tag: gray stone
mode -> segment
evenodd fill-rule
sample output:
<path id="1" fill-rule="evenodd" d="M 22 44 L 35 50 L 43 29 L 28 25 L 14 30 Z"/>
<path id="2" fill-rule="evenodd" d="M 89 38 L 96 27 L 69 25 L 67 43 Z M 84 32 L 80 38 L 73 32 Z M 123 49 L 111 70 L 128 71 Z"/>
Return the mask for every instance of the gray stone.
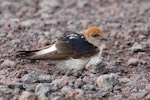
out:
<path id="1" fill-rule="evenodd" d="M 24 27 L 30 27 L 32 24 L 37 23 L 33 20 L 26 20 L 21 23 Z"/>
<path id="2" fill-rule="evenodd" d="M 35 89 L 35 93 L 39 95 L 44 94 L 42 95 L 47 95 L 49 91 L 51 91 L 52 86 L 51 85 L 47 83 L 42 83 L 44 84 L 41 83 L 37 85 Z"/>
<path id="3" fill-rule="evenodd" d="M 84 93 L 85 92 L 81 89 L 75 89 L 75 92 L 79 93 L 77 94 L 78 96 L 81 95 L 81 97 Z"/>
<path id="4" fill-rule="evenodd" d="M 87 84 L 83 86 L 82 89 L 87 90 L 95 90 L 97 88 L 95 86 L 90 84 Z"/>
<path id="5" fill-rule="evenodd" d="M 148 91 L 144 90 L 140 90 L 136 93 L 132 93 L 131 96 L 134 98 L 141 98 L 145 97 L 148 93 Z"/>
<path id="6" fill-rule="evenodd" d="M 102 58 L 98 56 L 91 58 L 90 60 L 85 67 L 85 69 L 86 69 L 91 72 L 94 73 L 100 73 L 100 74 L 104 72 L 105 72 L 105 67 L 106 65 L 103 61 L 102 63 Z M 104 48 L 106 48 L 104 46 L 106 45 L 101 46 Z"/>
<path id="7" fill-rule="evenodd" d="M 34 91 L 36 86 L 36 84 L 28 84 L 24 83 L 23 85 L 23 89 L 24 87 L 26 91 Z"/>
<path id="8" fill-rule="evenodd" d="M 8 87 L 12 89 L 17 88 L 23 89 L 21 88 L 23 88 L 23 84 L 18 82 L 13 82 L 9 84 L 8 83 Z"/>
<path id="9" fill-rule="evenodd" d="M 74 86 L 76 88 L 81 88 L 84 84 L 84 82 L 80 79 L 79 79 L 75 81 Z"/>
<path id="10" fill-rule="evenodd" d="M 150 27 L 145 27 L 140 33 L 147 36 L 150 34 Z"/>
<path id="11" fill-rule="evenodd" d="M 97 79 L 97 83 L 98 87 L 102 88 L 107 91 L 108 90 L 112 90 L 115 85 L 117 84 L 118 80 L 118 75 L 116 74 L 110 73 L 112 74 L 107 74 L 99 76 Z"/>
<path id="12" fill-rule="evenodd" d="M 130 58 L 128 61 L 128 65 L 131 65 L 136 66 L 138 64 L 139 60 L 136 58 Z"/>
<path id="13" fill-rule="evenodd" d="M 77 7 L 82 8 L 86 5 L 88 4 L 88 2 L 84 0 L 83 1 L 77 2 Z"/>
<path id="14" fill-rule="evenodd" d="M 131 50 L 134 52 L 137 52 L 144 51 L 144 49 L 141 44 L 135 43 L 134 43 L 132 47 L 131 46 Z"/>
<path id="15" fill-rule="evenodd" d="M 52 97 L 52 100 L 61 100 L 61 96 L 55 96 L 57 97 Z"/>
<path id="16" fill-rule="evenodd" d="M 0 85 L 0 94 L 10 94 L 14 91 L 13 90 L 7 87 L 8 86 Z"/>
<path id="17" fill-rule="evenodd" d="M 43 82 L 50 82 L 51 81 L 51 77 L 52 76 L 48 75 L 44 74 L 46 75 L 39 75 L 38 77 L 38 81 Z"/>
<path id="18" fill-rule="evenodd" d="M 1 27 L 7 22 L 5 20 L 0 20 L 0 27 Z"/>
<path id="19" fill-rule="evenodd" d="M 26 74 L 20 79 L 25 83 L 34 83 L 38 81 L 38 74 L 36 72 L 32 71 L 31 73 L 27 74 Z"/>
<path id="20" fill-rule="evenodd" d="M 1 65 L 3 67 L 13 67 L 17 64 L 16 63 L 7 59 L 5 60 L 4 61 Z"/>
<path id="21" fill-rule="evenodd" d="M 66 93 L 67 91 L 74 90 L 72 88 L 68 86 L 64 86 L 61 90 L 61 92 Z"/>
<path id="22" fill-rule="evenodd" d="M 22 92 L 22 93 L 19 98 L 19 100 L 40 100 L 38 96 L 34 93 L 26 91 Z"/>
<path id="23" fill-rule="evenodd" d="M 37 85 L 35 89 L 35 93 L 43 100 L 48 100 L 48 94 L 51 90 L 52 86 L 51 85 L 47 83 L 42 83 L 44 84 L 40 83 L 42 84 Z"/>
<path id="24" fill-rule="evenodd" d="M 100 89 L 95 95 L 96 99 L 99 99 L 97 100 L 101 99 L 109 93 L 109 92 L 102 89 Z"/>
<path id="25" fill-rule="evenodd" d="M 116 95 L 114 95 L 113 98 L 115 100 L 122 100 L 123 96 L 120 94 Z"/>
<path id="26" fill-rule="evenodd" d="M 60 79 L 57 79 L 53 80 L 51 84 L 54 88 L 58 89 L 64 87 L 66 84 L 67 86 L 68 81 L 68 77 L 64 76 Z"/>

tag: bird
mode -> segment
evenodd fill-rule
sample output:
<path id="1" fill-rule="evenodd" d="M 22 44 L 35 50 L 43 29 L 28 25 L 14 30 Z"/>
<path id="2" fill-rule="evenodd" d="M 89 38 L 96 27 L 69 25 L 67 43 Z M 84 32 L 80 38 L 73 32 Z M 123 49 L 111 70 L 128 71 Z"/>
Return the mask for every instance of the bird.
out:
<path id="1" fill-rule="evenodd" d="M 35 60 L 39 60 L 48 61 L 49 63 L 56 64 L 60 69 L 67 70 L 80 70 L 84 68 L 88 63 L 94 57 L 101 59 L 101 56 L 103 48 L 101 45 L 103 44 L 103 40 L 107 40 L 104 37 L 104 33 L 102 29 L 98 27 L 95 26 L 87 28 L 82 34 L 81 34 L 74 32 L 70 34 L 67 34 L 56 39 L 55 38 L 55 42 L 48 46 L 33 50 L 25 51 L 17 51 L 15 56 L 24 59 Z"/>

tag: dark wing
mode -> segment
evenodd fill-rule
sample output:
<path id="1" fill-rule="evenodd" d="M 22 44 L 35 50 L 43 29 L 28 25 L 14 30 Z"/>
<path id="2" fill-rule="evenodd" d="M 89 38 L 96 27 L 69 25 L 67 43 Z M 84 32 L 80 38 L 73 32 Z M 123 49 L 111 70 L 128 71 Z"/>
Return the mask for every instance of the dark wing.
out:
<path id="1" fill-rule="evenodd" d="M 84 36 L 76 33 L 72 34 L 70 34 L 64 37 L 59 38 L 56 44 L 57 47 L 60 52 L 64 52 L 68 53 L 67 52 L 71 53 L 71 56 L 69 57 L 76 58 L 87 57 L 92 56 L 99 52 L 99 49 L 85 40 L 85 38 L 83 37 Z M 68 48 L 70 49 L 67 49 Z"/>
<path id="2" fill-rule="evenodd" d="M 49 60 L 60 60 L 72 58 L 76 58 L 87 57 L 91 56 L 95 54 L 99 51 L 97 47 L 96 47 L 91 44 L 90 44 L 86 41 L 85 40 L 82 36 L 83 35 L 76 34 L 72 34 L 74 35 L 69 35 L 59 38 L 58 39 L 54 44 L 56 48 L 56 50 L 51 52 L 46 52 L 43 54 L 38 53 L 41 52 L 43 50 L 45 50 L 52 47 L 53 46 L 47 46 L 47 47 L 36 50 L 28 51 L 19 51 L 17 55 L 19 57 L 25 58 L 28 59 Z"/>

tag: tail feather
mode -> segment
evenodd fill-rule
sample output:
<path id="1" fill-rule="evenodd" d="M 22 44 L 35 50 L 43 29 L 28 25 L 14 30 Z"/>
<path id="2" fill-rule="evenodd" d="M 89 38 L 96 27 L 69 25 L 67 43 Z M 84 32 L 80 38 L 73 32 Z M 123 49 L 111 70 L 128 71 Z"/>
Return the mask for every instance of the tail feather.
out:
<path id="1" fill-rule="evenodd" d="M 38 50 L 33 50 L 31 51 L 17 51 L 16 53 L 16 57 L 27 59 L 35 59 L 32 57 L 36 56 L 36 52 L 40 51 Z"/>
<path id="2" fill-rule="evenodd" d="M 48 46 L 34 50 L 26 51 L 17 51 L 16 53 L 16 57 L 22 58 L 25 59 L 37 60 L 41 60 L 49 58 L 52 58 L 48 56 L 47 55 L 56 50 L 57 50 L 55 46 L 56 45 L 50 45 Z"/>

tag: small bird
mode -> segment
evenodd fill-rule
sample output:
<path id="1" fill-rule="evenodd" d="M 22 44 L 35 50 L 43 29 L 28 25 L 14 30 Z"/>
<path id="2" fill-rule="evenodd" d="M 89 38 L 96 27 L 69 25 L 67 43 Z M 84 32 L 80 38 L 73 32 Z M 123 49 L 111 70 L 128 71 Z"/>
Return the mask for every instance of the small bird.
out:
<path id="1" fill-rule="evenodd" d="M 83 69 L 90 60 L 92 58 L 96 56 L 97 57 L 101 60 L 101 56 L 103 48 L 100 46 L 104 43 L 101 41 L 105 39 L 103 38 L 104 34 L 102 30 L 100 28 L 96 27 L 91 27 L 87 29 L 86 29 L 83 34 L 74 33 L 57 38 L 54 43 L 48 46 L 34 50 L 28 51 L 18 51 L 16 54 L 16 56 L 21 58 L 33 60 L 41 60 L 48 61 L 53 64 L 55 64 L 60 67 L 60 69 L 74 70 L 78 70 Z"/>

